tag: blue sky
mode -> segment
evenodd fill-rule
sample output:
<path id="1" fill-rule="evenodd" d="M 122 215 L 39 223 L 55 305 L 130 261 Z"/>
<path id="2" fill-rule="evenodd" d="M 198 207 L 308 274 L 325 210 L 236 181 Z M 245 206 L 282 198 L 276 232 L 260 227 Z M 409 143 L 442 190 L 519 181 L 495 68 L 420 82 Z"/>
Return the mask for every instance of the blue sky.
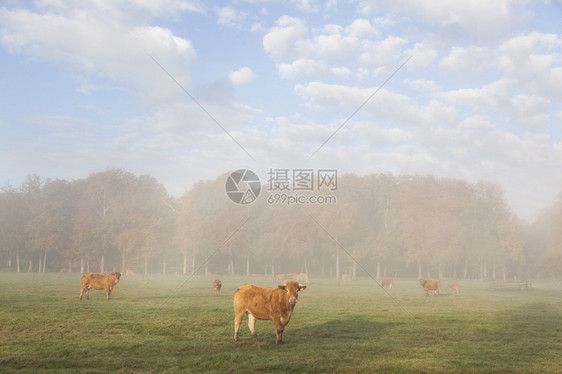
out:
<path id="1" fill-rule="evenodd" d="M 339 173 L 431 174 L 440 177 L 492 181 L 501 187 L 512 210 L 523 219 L 533 220 L 539 210 L 551 205 L 562 188 L 562 1 L 469 0 L 371 1 L 254 0 L 225 2 L 117 0 L 77 1 L 0 1 L 0 184 L 19 185 L 29 174 L 72 180 L 115 167 L 155 177 L 175 196 L 179 196 L 199 180 L 212 179 L 227 171 L 248 167 L 265 179 L 269 168 L 336 168 Z M 309 159 L 310 155 L 344 123 L 343 127 Z M 352 117 L 353 113 L 377 90 L 376 94 Z"/>

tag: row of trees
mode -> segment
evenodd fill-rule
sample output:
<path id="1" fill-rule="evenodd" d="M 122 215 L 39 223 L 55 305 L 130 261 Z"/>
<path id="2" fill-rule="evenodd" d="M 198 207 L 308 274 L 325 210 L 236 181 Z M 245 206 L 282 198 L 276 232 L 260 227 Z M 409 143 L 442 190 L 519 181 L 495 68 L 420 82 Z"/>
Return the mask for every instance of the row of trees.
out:
<path id="1" fill-rule="evenodd" d="M 136 175 L 120 170 L 108 170 L 77 181 L 53 180 L 42 181 L 38 176 L 31 176 L 18 188 L 5 186 L 0 193 L 0 269 L 7 271 L 100 271 L 184 273 L 272 274 L 278 272 L 306 272 L 312 275 L 338 277 L 347 274 L 353 276 L 427 276 L 499 279 L 536 276 L 557 277 L 562 263 L 562 198 L 535 223 L 524 223 L 511 213 L 498 186 L 485 182 L 473 184 L 460 180 L 414 175 L 397 177 L 389 174 L 377 174 L 361 177 L 350 174 L 339 177 L 337 191 L 313 191 L 333 204 L 276 204 L 264 187 L 258 199 L 249 205 L 235 205 L 225 194 L 226 174 L 213 181 L 199 182 L 180 198 L 172 198 L 153 177 Z"/>

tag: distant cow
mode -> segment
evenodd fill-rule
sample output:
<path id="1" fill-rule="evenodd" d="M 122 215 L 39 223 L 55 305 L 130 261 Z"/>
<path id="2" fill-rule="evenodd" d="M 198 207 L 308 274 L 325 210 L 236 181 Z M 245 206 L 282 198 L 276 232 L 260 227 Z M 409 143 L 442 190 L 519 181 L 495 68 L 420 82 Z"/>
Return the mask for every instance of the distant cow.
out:
<path id="1" fill-rule="evenodd" d="M 307 273 L 299 273 L 298 275 L 297 273 L 294 279 L 294 280 L 298 282 L 304 282 L 308 284 L 309 282 L 309 277 Z"/>
<path id="2" fill-rule="evenodd" d="M 90 289 L 105 290 L 107 300 L 109 300 L 111 292 L 114 290 L 121 276 L 122 273 L 116 272 L 109 274 L 85 273 L 82 277 L 81 283 L 80 300 L 81 300 L 84 292 L 86 292 L 86 299 L 89 299 L 89 295 Z"/>
<path id="3" fill-rule="evenodd" d="M 387 288 L 392 289 L 393 287 L 393 279 L 389 278 L 390 279 L 384 279 L 382 282 L 381 287 L 384 288 L 389 287 Z"/>
<path id="4" fill-rule="evenodd" d="M 441 287 L 440 280 L 438 279 L 433 279 L 429 280 L 419 279 L 418 281 L 422 287 L 423 287 L 427 297 L 428 295 L 429 297 L 429 291 L 432 290 L 434 291 L 434 295 L 438 293 L 441 294 Z"/>
<path id="5" fill-rule="evenodd" d="M 285 274 L 281 273 L 274 276 L 274 282 L 279 282 L 296 281 L 297 279 L 298 274 L 294 273 L 289 273 Z"/>
<path id="6" fill-rule="evenodd" d="M 238 288 L 235 293 L 234 298 L 235 325 L 234 340 L 238 342 L 240 325 L 246 313 L 248 316 L 248 326 L 253 336 L 254 340 L 258 340 L 255 328 L 255 324 L 256 320 L 270 320 L 273 322 L 276 335 L 276 344 L 281 344 L 284 328 L 289 322 L 298 298 L 298 292 L 306 289 L 307 287 L 297 282 L 292 281 L 279 286 L 276 288 L 266 288 L 248 284 L 243 285 Z"/>
<path id="7" fill-rule="evenodd" d="M 456 292 L 457 295 L 459 292 L 459 288 L 458 284 L 448 284 L 448 289 L 452 292 Z"/>
<path id="8" fill-rule="evenodd" d="M 221 291 L 222 286 L 222 282 L 220 280 L 216 279 L 213 283 L 214 294 L 215 296 L 219 296 Z"/>

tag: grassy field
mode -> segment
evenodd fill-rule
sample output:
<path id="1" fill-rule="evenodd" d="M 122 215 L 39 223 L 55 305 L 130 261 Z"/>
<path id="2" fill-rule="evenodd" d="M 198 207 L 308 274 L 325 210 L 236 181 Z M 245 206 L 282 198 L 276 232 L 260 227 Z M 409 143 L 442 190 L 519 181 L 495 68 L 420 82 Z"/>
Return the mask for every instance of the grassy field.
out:
<path id="1" fill-rule="evenodd" d="M 253 342 L 244 319 L 239 343 L 233 341 L 232 295 L 238 285 L 248 282 L 266 286 L 275 285 L 267 278 L 221 277 L 224 291 L 219 298 L 212 295 L 212 277 L 151 276 L 145 285 L 139 276 L 123 277 L 108 303 L 104 291 L 92 291 L 90 300 L 79 301 L 80 274 L 24 274 L 0 273 L 0 372 L 169 373 L 184 372 L 255 373 L 562 373 L 562 283 L 535 283 L 532 292 L 490 292 L 487 283 L 460 281 L 460 295 L 445 291 L 442 296 L 426 297 L 416 280 L 397 280 L 389 296 L 371 280 L 338 281 L 316 279 L 301 293 L 292 319 L 283 336 L 284 344 L 276 347 L 272 322 L 259 320 L 256 328 L 261 341 Z"/>

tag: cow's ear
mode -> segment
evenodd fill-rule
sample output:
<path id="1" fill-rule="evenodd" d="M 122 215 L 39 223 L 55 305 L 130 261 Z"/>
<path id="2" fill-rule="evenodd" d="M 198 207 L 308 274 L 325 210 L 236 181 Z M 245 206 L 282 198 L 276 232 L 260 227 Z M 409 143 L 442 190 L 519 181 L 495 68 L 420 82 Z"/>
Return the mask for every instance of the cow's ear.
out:
<path id="1" fill-rule="evenodd" d="M 301 291 L 305 290 L 307 287 L 307 286 L 299 284 L 299 286 L 298 290 Z"/>
<path id="2" fill-rule="evenodd" d="M 285 285 L 278 285 L 278 288 L 282 290 L 285 290 L 286 292 L 286 288 Z"/>

